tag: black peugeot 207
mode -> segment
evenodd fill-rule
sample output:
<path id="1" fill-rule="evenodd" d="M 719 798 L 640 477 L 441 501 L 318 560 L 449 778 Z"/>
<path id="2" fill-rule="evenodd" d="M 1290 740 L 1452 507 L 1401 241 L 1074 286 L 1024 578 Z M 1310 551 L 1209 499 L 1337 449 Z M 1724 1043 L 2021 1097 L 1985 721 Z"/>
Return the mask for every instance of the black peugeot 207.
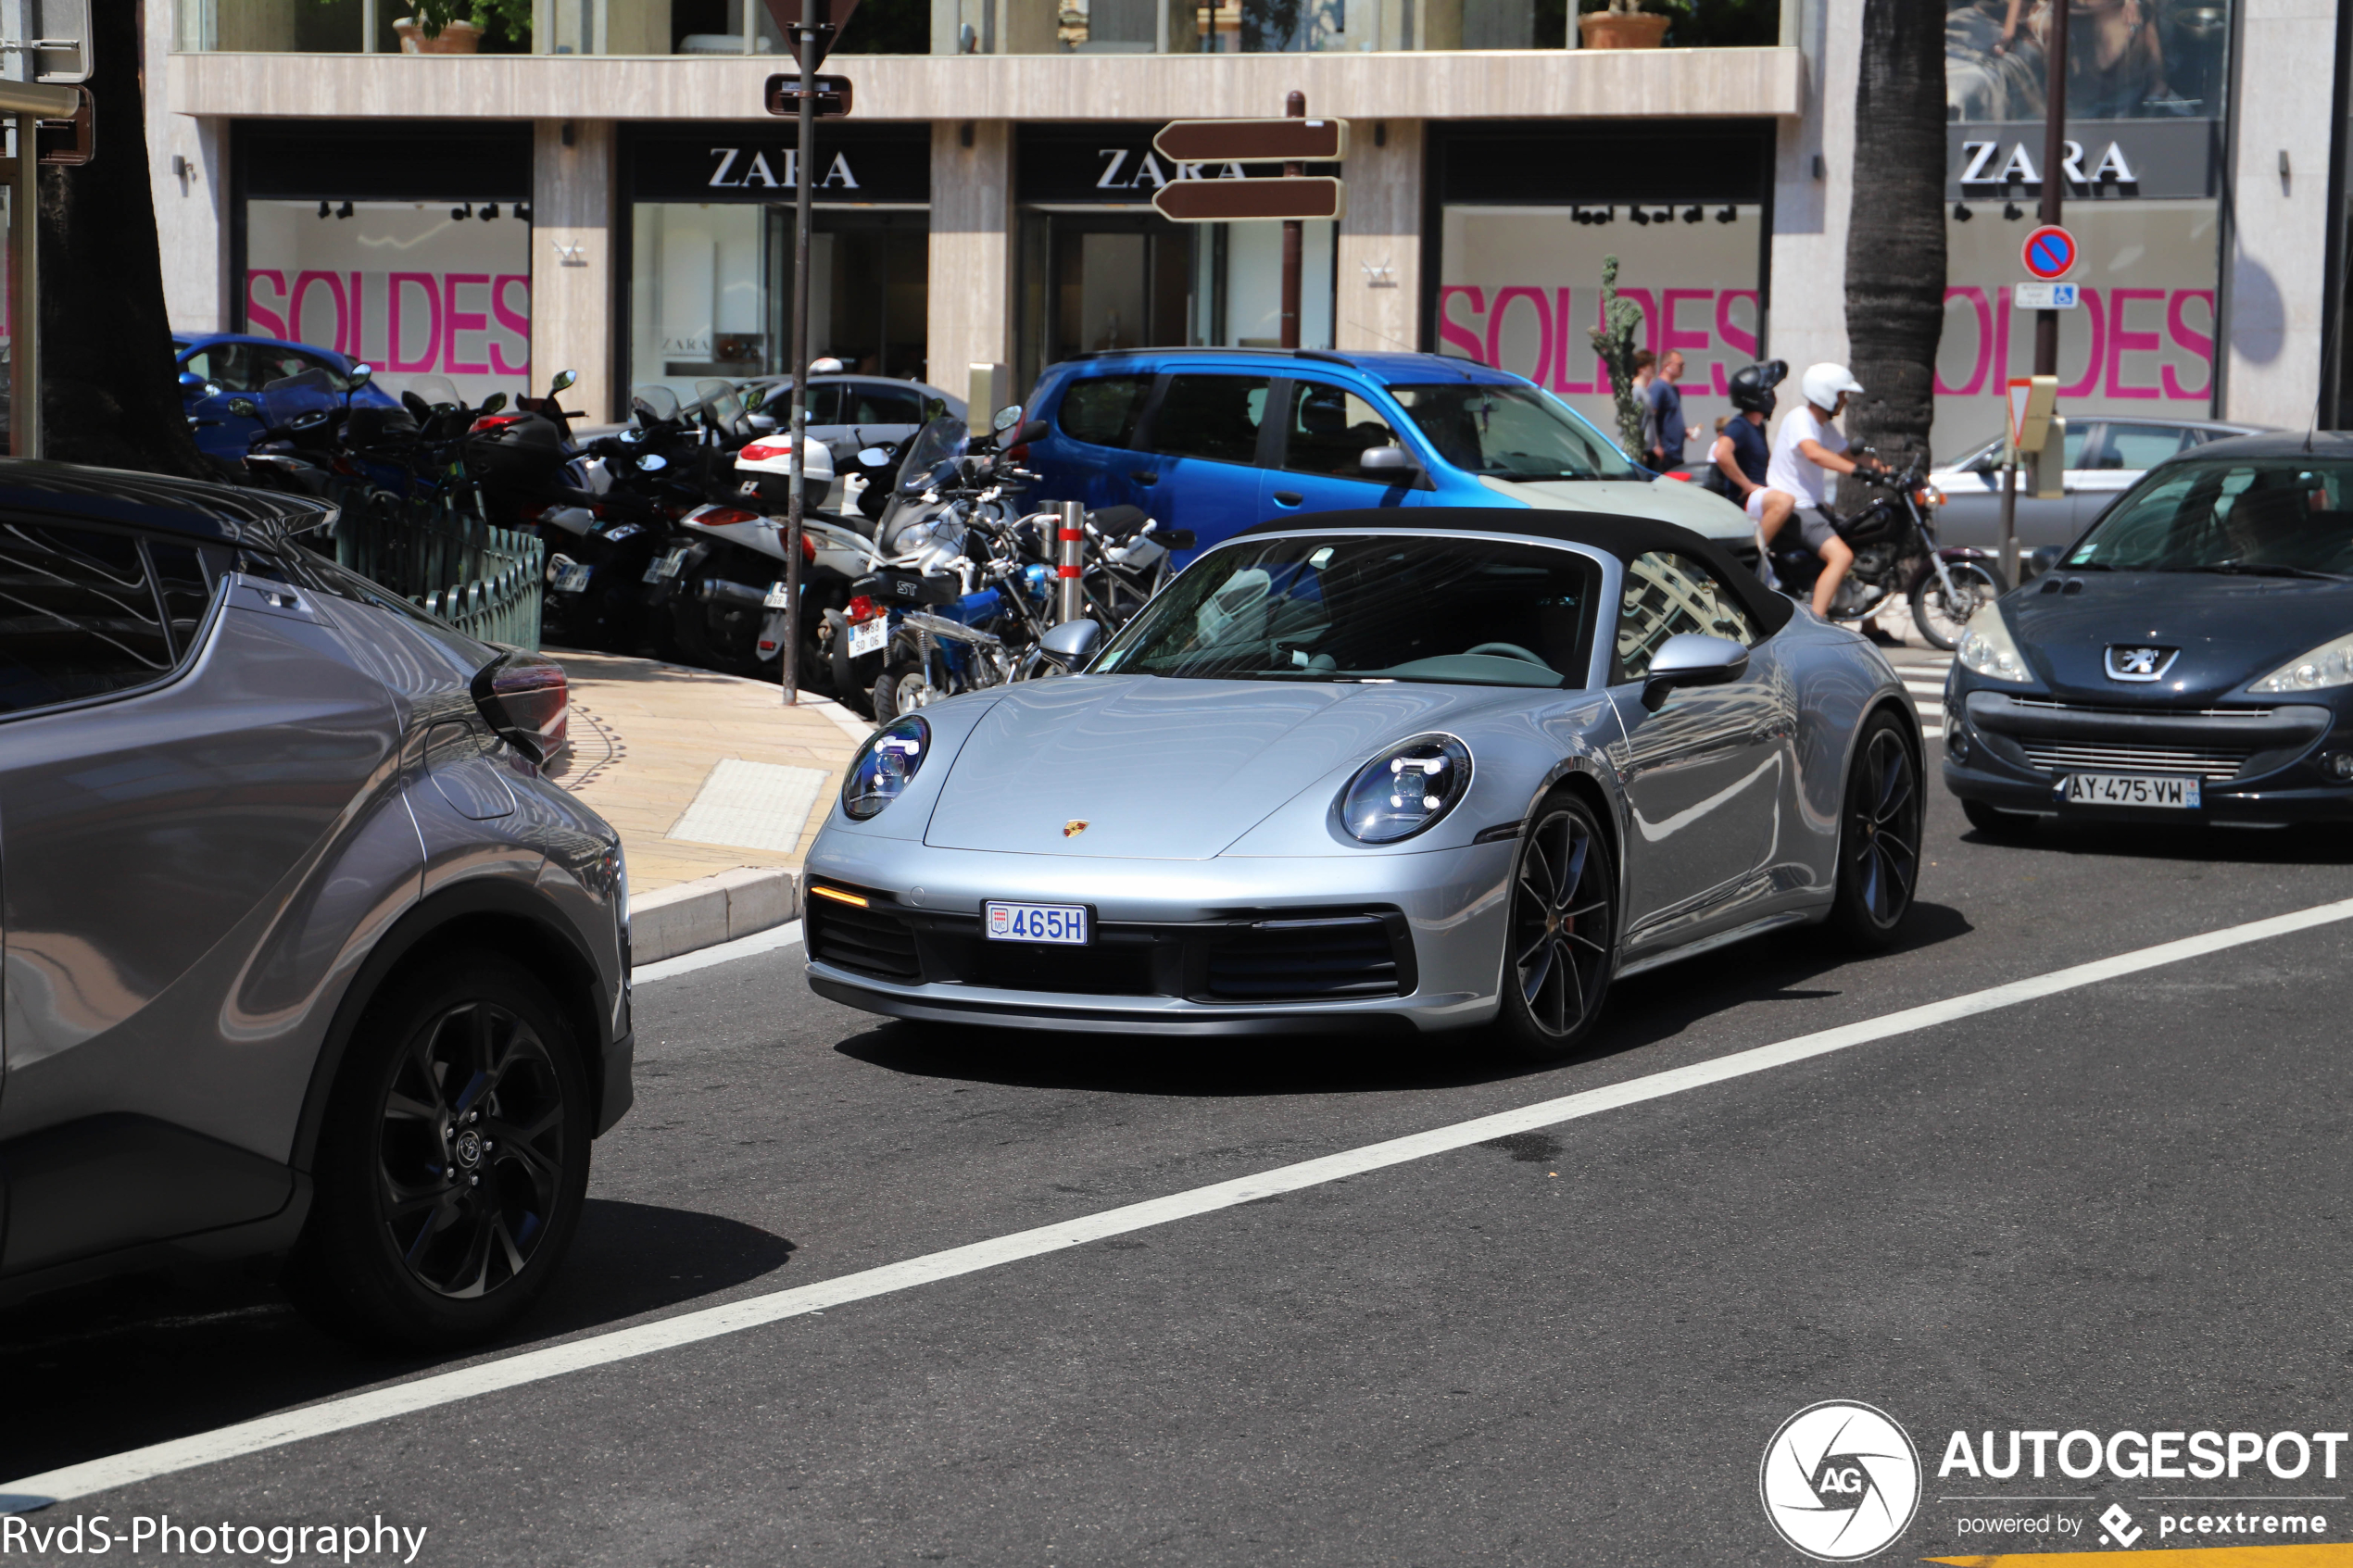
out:
<path id="1" fill-rule="evenodd" d="M 1978 611 L 1961 637 L 1946 689 L 1946 781 L 1974 827 L 1994 834 L 2027 828 L 2037 819 L 2171 821 L 2259 825 L 2353 818 L 2353 433 L 2256 435 L 2208 444 L 2154 469 L 2062 553 L 2048 573 Z"/>

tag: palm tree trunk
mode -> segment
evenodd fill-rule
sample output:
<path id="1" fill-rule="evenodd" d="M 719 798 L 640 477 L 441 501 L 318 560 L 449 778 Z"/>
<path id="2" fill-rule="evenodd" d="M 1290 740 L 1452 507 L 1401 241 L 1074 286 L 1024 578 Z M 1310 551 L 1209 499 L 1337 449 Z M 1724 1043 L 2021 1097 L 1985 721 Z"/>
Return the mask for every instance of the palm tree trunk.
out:
<path id="1" fill-rule="evenodd" d="M 1896 466 L 1929 452 L 1935 361 L 1943 320 L 1947 253 L 1943 193 L 1945 163 L 1944 10 L 1943 0 L 1865 0 L 1856 102 L 1856 146 L 1846 270 L 1846 309 L 1852 370 L 1867 391 L 1851 405 L 1846 426 L 1855 445 L 1875 445 L 1881 459 Z"/>
<path id="2" fill-rule="evenodd" d="M 40 173 L 40 320 L 42 333 L 44 455 L 52 458 L 199 478 L 219 478 L 195 445 L 182 408 L 164 295 L 142 99 L 143 4 L 107 0 L 90 8 L 95 156 L 85 166 L 44 168 Z"/>

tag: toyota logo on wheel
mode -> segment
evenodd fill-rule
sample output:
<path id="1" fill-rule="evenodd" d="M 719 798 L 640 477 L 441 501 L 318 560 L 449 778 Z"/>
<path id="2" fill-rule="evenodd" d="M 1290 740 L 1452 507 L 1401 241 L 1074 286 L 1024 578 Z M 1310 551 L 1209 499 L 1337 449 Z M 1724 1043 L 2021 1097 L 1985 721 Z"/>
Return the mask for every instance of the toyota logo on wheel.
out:
<path id="1" fill-rule="evenodd" d="M 1760 1494 L 1768 1521 L 1788 1544 L 1810 1557 L 1828 1562 L 1850 1562 L 1871 1556 L 1892 1544 L 1910 1524 L 1919 1500 L 1921 1472 L 1918 1454 L 1906 1434 L 1892 1418 L 1868 1404 L 1833 1400 L 1811 1405 L 1786 1420 L 1768 1443 L 1760 1470 Z"/>

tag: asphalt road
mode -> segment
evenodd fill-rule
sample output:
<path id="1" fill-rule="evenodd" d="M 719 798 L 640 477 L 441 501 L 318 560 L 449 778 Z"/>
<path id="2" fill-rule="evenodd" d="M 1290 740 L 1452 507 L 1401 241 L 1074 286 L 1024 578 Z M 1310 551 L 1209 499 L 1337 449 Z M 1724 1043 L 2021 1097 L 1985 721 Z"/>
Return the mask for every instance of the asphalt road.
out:
<path id="1" fill-rule="evenodd" d="M 1886 1561 L 1990 1548 L 1958 1521 L 2007 1508 L 1945 1495 L 2061 1495 L 2009 1512 L 2075 1514 L 2086 1548 L 2114 1501 L 2157 1543 L 2155 1494 L 2202 1488 L 2106 1478 L 1973 1484 L 1935 1474 L 1953 1430 L 2346 1429 L 2353 1361 L 2343 1334 L 2348 1183 L 2346 926 L 2329 924 L 1344 1180 L 155 1479 L 44 1511 L 34 1523 L 162 1514 L 242 1525 L 383 1520 L 428 1530 L 420 1563 L 1796 1563 L 1759 1506 L 1758 1463 L 1778 1426 L 1816 1400 L 1866 1400 L 1901 1422 L 1922 1454 L 1927 1498 Z M 1934 792 L 1922 904 L 1902 951 L 1857 960 L 1815 932 L 1784 933 L 1623 984 L 1589 1056 L 1542 1072 L 1499 1063 L 1476 1041 L 1215 1045 L 1051 1039 L 886 1023 L 809 997 L 796 947 L 640 987 L 637 1108 L 598 1148 L 590 1213 L 566 1277 L 522 1344 L 541 1345 L 820 1280 L 1643 1075 L 2202 932 L 2347 897 L 2353 838 L 2342 834 L 2085 831 L 2010 847 L 1979 841 Z M 114 1285 L 0 1317 L 0 1476 L 20 1476 L 414 1375 L 426 1366 L 363 1360 L 310 1330 L 257 1277 Z M 2255 1473 L 2212 1494 L 2341 1497 L 2353 1484 Z"/>

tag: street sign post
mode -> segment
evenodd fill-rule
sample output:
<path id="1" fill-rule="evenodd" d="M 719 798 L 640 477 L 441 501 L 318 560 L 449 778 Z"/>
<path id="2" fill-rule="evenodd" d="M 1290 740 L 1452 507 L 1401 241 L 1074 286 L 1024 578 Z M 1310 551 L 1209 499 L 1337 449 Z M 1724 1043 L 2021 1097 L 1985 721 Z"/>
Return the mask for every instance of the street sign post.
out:
<path id="1" fill-rule="evenodd" d="M 2023 453 L 2037 453 L 2044 447 L 2055 410 L 2057 376 L 2011 378 L 2006 387 L 2009 441 L 2014 450 Z"/>
<path id="2" fill-rule="evenodd" d="M 780 661 L 782 701 L 788 706 L 797 704 L 801 621 L 800 587 L 805 510 L 804 474 L 810 353 L 810 282 L 815 127 L 822 101 L 832 98 L 840 115 L 848 113 L 851 95 L 847 79 L 820 77 L 817 69 L 854 12 L 859 0 L 765 0 L 769 11 L 791 44 L 799 69 L 793 77 L 770 77 L 764 101 L 771 113 L 791 112 L 796 118 L 795 248 L 790 337 L 791 352 L 790 445 L 786 554 L 786 629 Z M 828 93 L 828 81 L 837 83 L 837 91 Z"/>
<path id="3" fill-rule="evenodd" d="M 2025 270 L 2035 279 L 2045 282 L 2057 281 L 2075 267 L 2081 254 L 2075 239 L 2068 230 L 2056 224 L 2046 224 L 2031 231 L 2022 245 L 2021 255 Z"/>
<path id="4" fill-rule="evenodd" d="M 853 95 L 852 82 L 848 77 L 818 73 L 813 79 L 815 118 L 841 118 L 850 114 Z M 797 116 L 801 78 L 792 74 L 775 74 L 766 79 L 765 102 L 768 113 L 779 116 Z"/>
<path id="5" fill-rule="evenodd" d="M 1155 152 L 1175 162 L 1332 162 L 1345 159 L 1350 128 L 1344 119 L 1280 119 L 1175 120 L 1161 129 L 1152 141 Z"/>
<path id="6" fill-rule="evenodd" d="M 2058 282 L 2036 282 L 2014 284 L 2013 305 L 2017 310 L 2074 309 L 2080 307 L 2079 284 Z"/>
<path id="7" fill-rule="evenodd" d="M 1154 194 L 1153 206 L 1164 218 L 1182 222 L 1238 221 L 1278 220 L 1290 221 L 1337 220 L 1345 214 L 1345 193 L 1341 180 L 1316 175 L 1281 178 L 1176 180 L 1161 186 Z"/>
<path id="8" fill-rule="evenodd" d="M 90 0 L 0 0 L 0 41 L 6 41 L 5 59 L 0 59 L 0 77 L 10 81 L 74 85 L 86 82 L 93 70 L 90 43 Z"/>

